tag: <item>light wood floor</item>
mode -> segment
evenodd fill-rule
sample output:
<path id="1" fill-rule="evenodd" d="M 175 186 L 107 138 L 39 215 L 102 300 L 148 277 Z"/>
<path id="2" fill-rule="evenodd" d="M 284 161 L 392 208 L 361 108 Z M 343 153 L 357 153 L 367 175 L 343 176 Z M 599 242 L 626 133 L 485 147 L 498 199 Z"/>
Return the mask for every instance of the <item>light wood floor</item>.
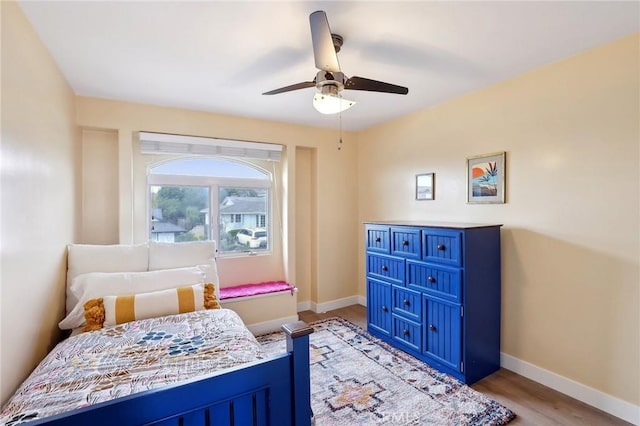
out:
<path id="1" fill-rule="evenodd" d="M 501 369 L 495 373 L 471 386 L 474 389 L 485 394 L 498 401 L 516 413 L 517 417 L 508 425 L 521 426 L 575 425 L 631 425 L 626 422 L 517 374 L 505 369 Z M 320 314 L 309 311 L 299 312 L 300 319 L 306 322 L 311 322 L 332 317 L 341 317 L 366 329 L 366 311 L 364 306 L 355 305 Z"/>

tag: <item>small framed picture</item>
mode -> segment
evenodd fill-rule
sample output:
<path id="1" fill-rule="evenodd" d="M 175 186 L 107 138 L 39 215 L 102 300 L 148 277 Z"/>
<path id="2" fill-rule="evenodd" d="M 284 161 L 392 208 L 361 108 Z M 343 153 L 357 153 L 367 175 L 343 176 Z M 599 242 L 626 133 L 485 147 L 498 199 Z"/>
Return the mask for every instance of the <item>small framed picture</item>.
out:
<path id="1" fill-rule="evenodd" d="M 504 152 L 493 153 L 469 157 L 467 159 L 467 203 L 505 203 L 506 157 Z"/>
<path id="2" fill-rule="evenodd" d="M 420 174 L 416 175 L 416 200 L 434 200 L 435 177 L 435 173 L 428 173 L 426 174 Z"/>

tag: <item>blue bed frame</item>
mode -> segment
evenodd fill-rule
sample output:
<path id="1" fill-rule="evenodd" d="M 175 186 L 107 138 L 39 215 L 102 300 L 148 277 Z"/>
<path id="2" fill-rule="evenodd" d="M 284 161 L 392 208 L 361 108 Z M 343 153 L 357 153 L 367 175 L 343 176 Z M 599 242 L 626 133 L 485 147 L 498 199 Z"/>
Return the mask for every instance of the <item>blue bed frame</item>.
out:
<path id="1" fill-rule="evenodd" d="M 208 425 L 251 426 L 309 426 L 312 421 L 310 401 L 309 336 L 314 330 L 305 323 L 300 322 L 283 325 L 287 342 L 287 353 L 255 362 L 159 389 L 142 392 L 27 423 L 28 425 L 69 426 L 110 426 L 151 425 L 199 426 Z"/>

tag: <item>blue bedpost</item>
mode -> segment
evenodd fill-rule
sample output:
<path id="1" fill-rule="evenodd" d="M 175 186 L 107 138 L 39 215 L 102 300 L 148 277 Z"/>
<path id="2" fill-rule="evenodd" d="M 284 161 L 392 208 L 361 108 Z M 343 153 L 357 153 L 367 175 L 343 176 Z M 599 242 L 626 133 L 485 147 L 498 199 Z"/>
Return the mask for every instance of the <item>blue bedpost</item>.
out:
<path id="1" fill-rule="evenodd" d="M 291 353 L 292 357 L 292 361 L 293 381 L 292 385 L 293 417 L 293 424 L 296 426 L 310 426 L 312 419 L 312 415 L 310 399 L 310 369 L 309 346 L 309 335 L 313 332 L 313 328 L 309 326 L 303 320 L 298 322 L 289 324 L 284 324 L 281 329 L 286 333 L 287 347 L 287 351 Z"/>

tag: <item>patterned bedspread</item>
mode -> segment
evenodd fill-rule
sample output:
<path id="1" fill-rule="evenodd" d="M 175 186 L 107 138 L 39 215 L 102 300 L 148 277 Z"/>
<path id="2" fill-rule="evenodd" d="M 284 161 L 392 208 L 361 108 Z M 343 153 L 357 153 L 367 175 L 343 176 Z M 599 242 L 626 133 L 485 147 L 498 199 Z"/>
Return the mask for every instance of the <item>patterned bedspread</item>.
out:
<path id="1" fill-rule="evenodd" d="M 38 366 L 3 408 L 0 414 L 0 424 L 9 426 L 24 421 L 48 416 L 138 392 L 159 387 L 259 359 L 263 358 L 264 354 L 259 344 L 236 313 L 227 309 L 214 309 L 137 321 L 73 336 L 57 345 Z"/>

